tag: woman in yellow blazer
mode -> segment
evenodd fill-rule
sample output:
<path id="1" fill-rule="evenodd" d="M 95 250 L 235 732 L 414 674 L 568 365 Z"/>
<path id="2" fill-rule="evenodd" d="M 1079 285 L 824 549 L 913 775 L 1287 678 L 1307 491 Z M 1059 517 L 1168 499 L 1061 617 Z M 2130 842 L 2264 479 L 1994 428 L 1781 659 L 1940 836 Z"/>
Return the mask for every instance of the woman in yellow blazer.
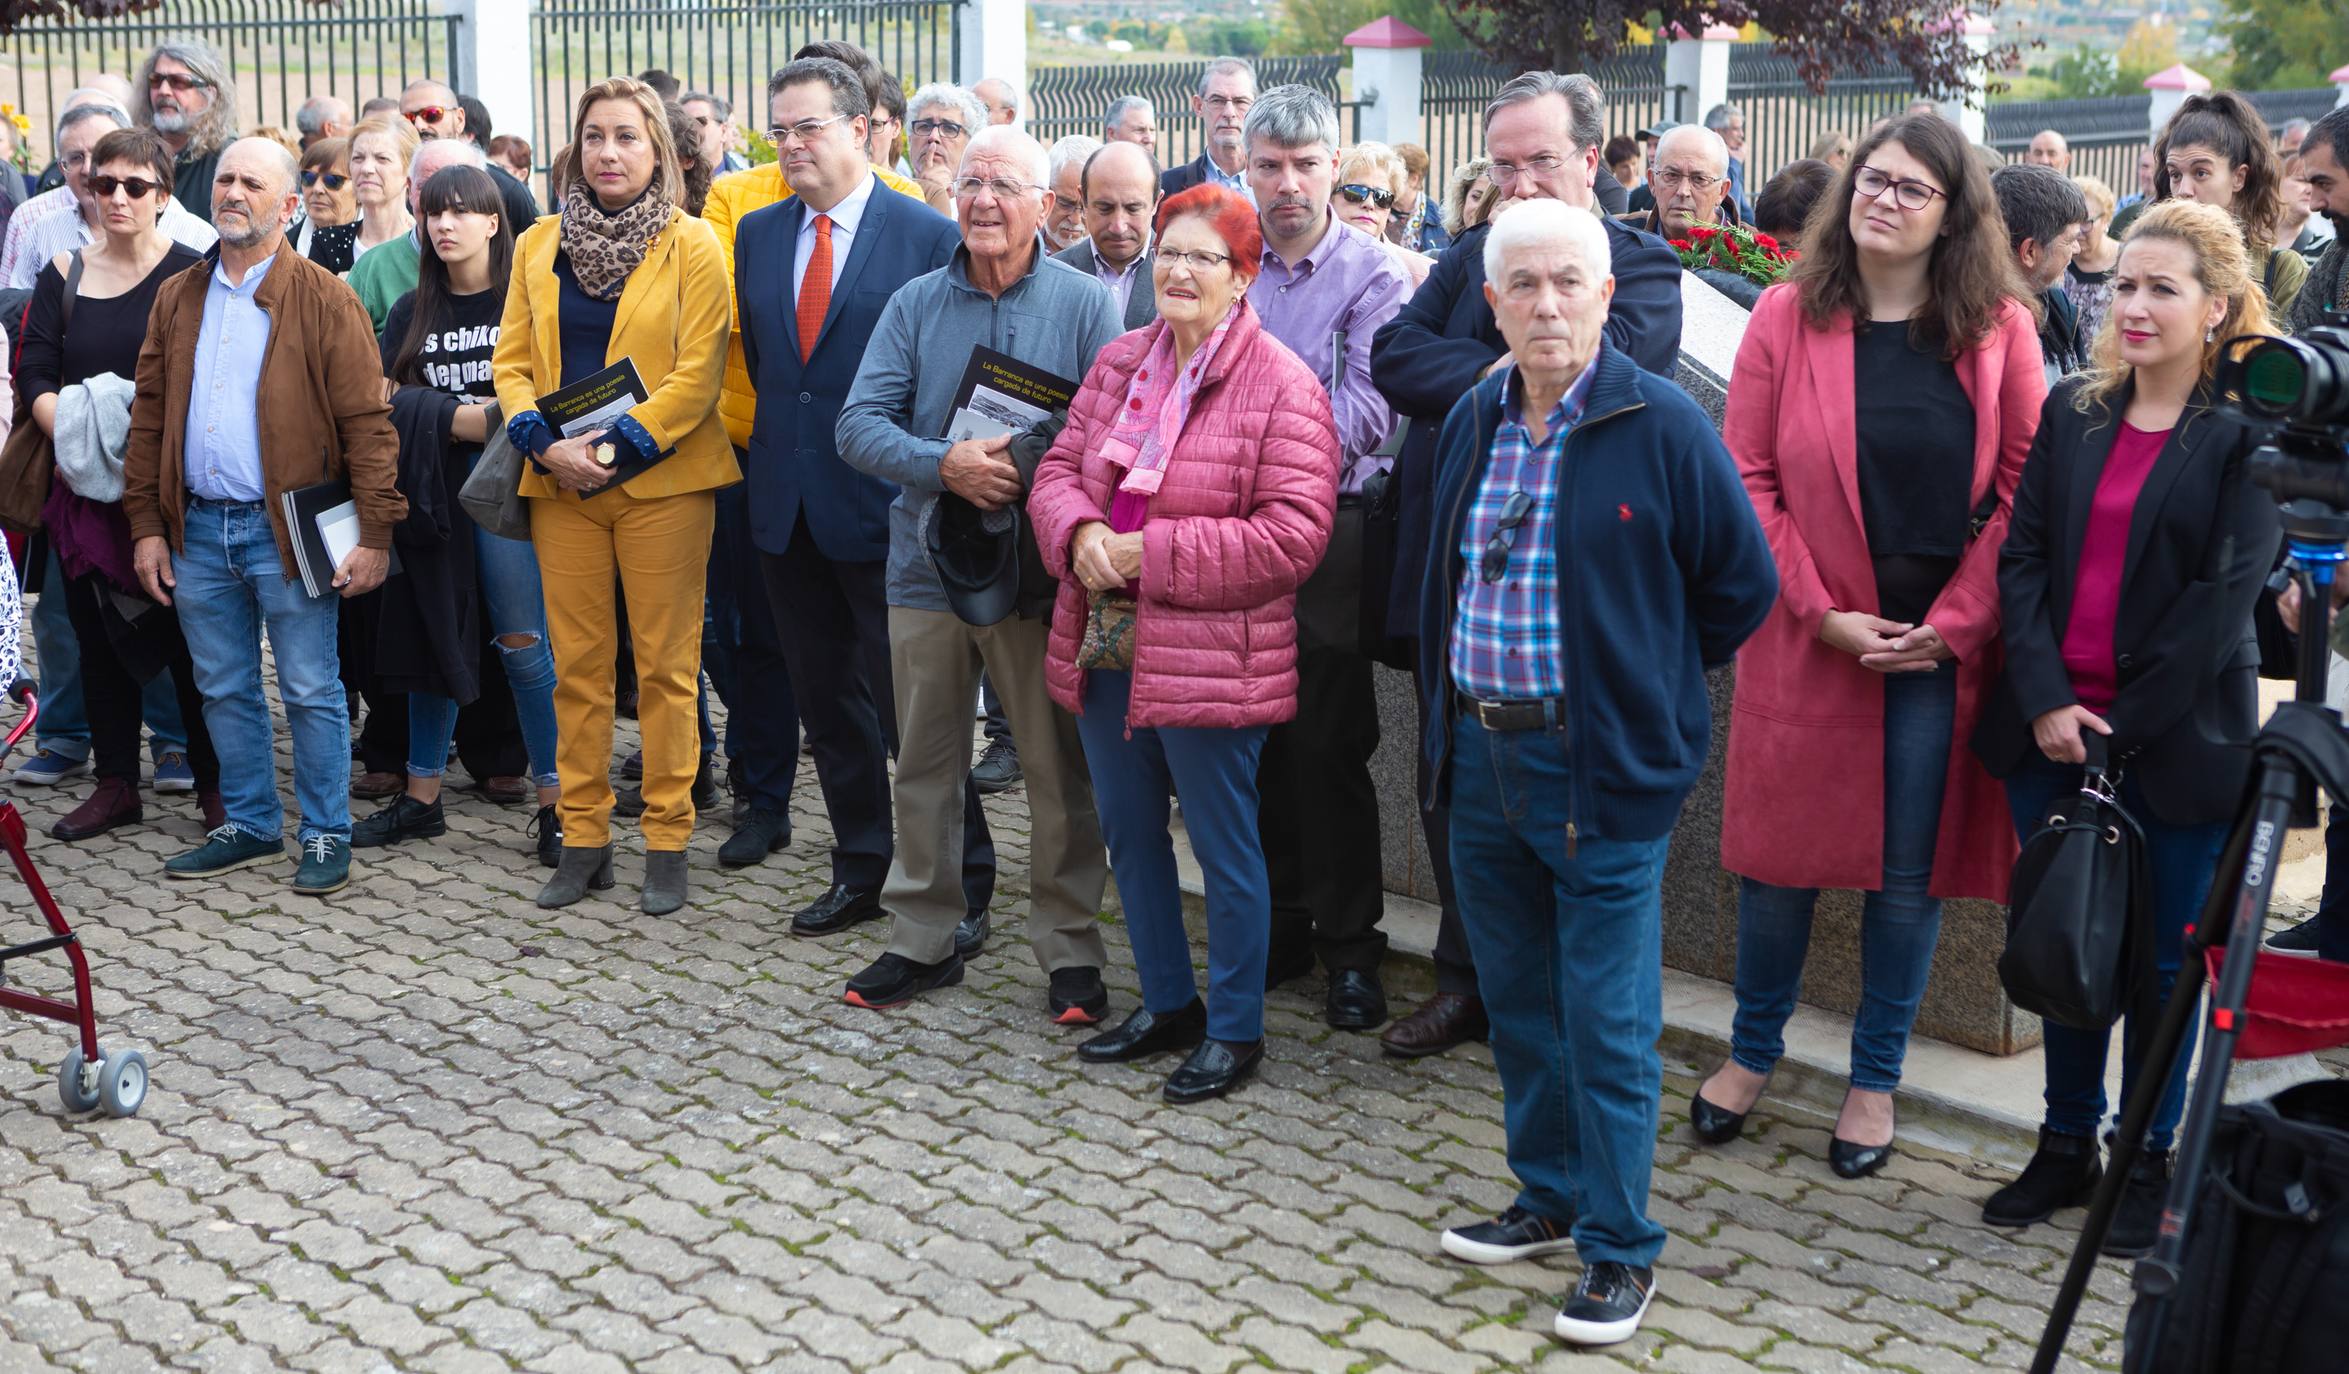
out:
<path id="1" fill-rule="evenodd" d="M 541 907 L 562 907 L 612 883 L 611 766 L 617 633 L 614 576 L 625 588 L 639 684 L 646 809 L 640 822 L 647 852 L 642 908 L 651 915 L 675 911 L 686 897 L 685 851 L 696 819 L 689 790 L 698 762 L 696 699 L 707 563 L 714 521 L 714 492 L 741 476 L 716 407 L 730 326 L 731 294 L 722 253 L 708 227 L 680 210 L 681 169 L 660 97 L 643 83 L 616 77 L 589 88 L 579 99 L 572 136 L 576 170 L 558 214 L 542 218 L 519 239 L 493 366 L 513 443 L 532 459 L 519 489 L 529 499 L 555 662 L 563 850 L 556 872 L 537 898 Z M 595 431 L 562 438 L 539 413 L 540 397 L 630 360 L 649 396 Z"/>

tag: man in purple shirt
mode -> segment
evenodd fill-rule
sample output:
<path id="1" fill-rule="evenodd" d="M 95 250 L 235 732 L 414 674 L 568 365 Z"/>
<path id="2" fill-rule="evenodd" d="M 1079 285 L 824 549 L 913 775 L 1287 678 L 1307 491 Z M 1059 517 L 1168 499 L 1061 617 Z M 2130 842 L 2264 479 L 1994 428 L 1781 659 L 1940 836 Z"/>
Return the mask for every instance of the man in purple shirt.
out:
<path id="1" fill-rule="evenodd" d="M 1269 731 L 1260 763 L 1260 826 L 1272 887 L 1273 924 L 1267 985 L 1310 972 L 1316 954 L 1330 977 L 1324 1016 L 1334 1028 L 1368 1030 L 1388 1019 L 1379 968 L 1385 949 L 1378 798 L 1368 765 L 1380 739 L 1372 667 L 1362 639 L 1362 485 L 1392 460 L 1379 452 L 1395 430 L 1396 417 L 1370 378 L 1371 337 L 1400 309 L 1411 290 L 1409 275 L 1375 239 L 1329 212 L 1339 138 L 1336 111 L 1327 98 L 1305 86 L 1287 85 L 1265 91 L 1249 111 L 1243 133 L 1246 168 L 1264 239 L 1261 273 L 1246 295 L 1265 328 L 1314 369 L 1330 392 L 1341 448 L 1339 509 L 1324 562 L 1297 593 L 1299 702 L 1296 719 Z"/>
<path id="2" fill-rule="evenodd" d="M 1153 155 L 1139 144 L 1112 142 L 1092 153 L 1083 164 L 1080 183 L 1086 237 L 1054 257 L 1093 276 L 1111 292 L 1125 330 L 1139 329 L 1157 319 L 1152 262 L 1152 227 L 1160 198 L 1158 166 Z"/>

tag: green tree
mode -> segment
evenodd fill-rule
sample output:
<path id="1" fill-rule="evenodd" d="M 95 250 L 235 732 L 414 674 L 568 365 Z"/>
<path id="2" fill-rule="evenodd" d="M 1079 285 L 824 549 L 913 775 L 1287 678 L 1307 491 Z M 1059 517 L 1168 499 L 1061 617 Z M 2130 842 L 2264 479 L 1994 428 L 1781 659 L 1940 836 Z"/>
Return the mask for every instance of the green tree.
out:
<path id="1" fill-rule="evenodd" d="M 1429 35 L 1437 49 L 1457 50 L 1470 46 L 1443 0 L 1284 0 L 1280 21 L 1273 34 L 1271 50 L 1287 54 L 1325 54 L 1343 52 L 1343 36 L 1365 24 L 1389 15 Z"/>
<path id="2" fill-rule="evenodd" d="M 2244 89 L 2297 89 L 2324 85 L 2328 73 L 2349 61 L 2349 0 L 2225 0 L 2225 11 L 2216 28 L 2234 53 L 2228 84 Z"/>
<path id="3" fill-rule="evenodd" d="M 2179 63 L 2176 25 L 2141 17 L 2133 24 L 2123 40 L 2115 57 L 2119 94 L 2141 90 L 2144 79 Z"/>
<path id="4" fill-rule="evenodd" d="M 2121 84 L 2119 68 L 2113 53 L 2083 43 L 2047 66 L 2041 73 L 2055 85 L 2054 98 L 2075 99 L 2112 96 L 2125 93 Z"/>

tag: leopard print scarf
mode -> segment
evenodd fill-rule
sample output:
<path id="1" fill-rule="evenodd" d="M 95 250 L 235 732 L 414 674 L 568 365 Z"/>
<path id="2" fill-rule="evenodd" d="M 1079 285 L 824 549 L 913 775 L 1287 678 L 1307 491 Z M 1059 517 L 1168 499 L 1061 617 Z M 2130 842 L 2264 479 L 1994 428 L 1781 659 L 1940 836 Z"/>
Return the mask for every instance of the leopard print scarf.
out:
<path id="1" fill-rule="evenodd" d="M 618 212 L 606 212 L 597 202 L 583 177 L 570 185 L 561 214 L 559 239 L 580 287 L 599 302 L 618 299 L 631 275 L 644 260 L 649 248 L 668 223 L 673 203 L 657 182 L 638 199 Z"/>

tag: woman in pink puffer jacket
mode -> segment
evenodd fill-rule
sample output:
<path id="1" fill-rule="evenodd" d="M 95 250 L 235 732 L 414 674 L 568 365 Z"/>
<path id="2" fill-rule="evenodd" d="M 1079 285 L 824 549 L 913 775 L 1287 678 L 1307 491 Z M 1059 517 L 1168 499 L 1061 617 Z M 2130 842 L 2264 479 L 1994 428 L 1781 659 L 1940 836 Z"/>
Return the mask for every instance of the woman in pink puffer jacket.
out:
<path id="1" fill-rule="evenodd" d="M 1258 835 L 1256 770 L 1267 727 L 1296 714 L 1294 592 L 1321 560 L 1332 522 L 1340 452 L 1329 400 L 1312 371 L 1262 328 L 1243 296 L 1263 252 L 1254 209 L 1228 189 L 1204 185 L 1171 198 L 1160 209 L 1153 276 L 1161 321 L 1118 339 L 1099 356 L 1070 407 L 1068 424 L 1038 468 L 1025 507 L 1046 567 L 1063 582 L 1052 617 L 1046 671 L 1052 697 L 1076 715 L 1144 992 L 1144 1005 L 1118 1027 L 1079 1046 L 1081 1058 L 1109 1063 L 1177 1049 L 1192 1051 L 1164 1088 L 1173 1103 L 1223 1095 L 1259 1064 L 1271 897 Z M 1207 887 L 1210 986 L 1205 1004 L 1196 991 L 1168 827 L 1170 791 L 1178 792 Z"/>

